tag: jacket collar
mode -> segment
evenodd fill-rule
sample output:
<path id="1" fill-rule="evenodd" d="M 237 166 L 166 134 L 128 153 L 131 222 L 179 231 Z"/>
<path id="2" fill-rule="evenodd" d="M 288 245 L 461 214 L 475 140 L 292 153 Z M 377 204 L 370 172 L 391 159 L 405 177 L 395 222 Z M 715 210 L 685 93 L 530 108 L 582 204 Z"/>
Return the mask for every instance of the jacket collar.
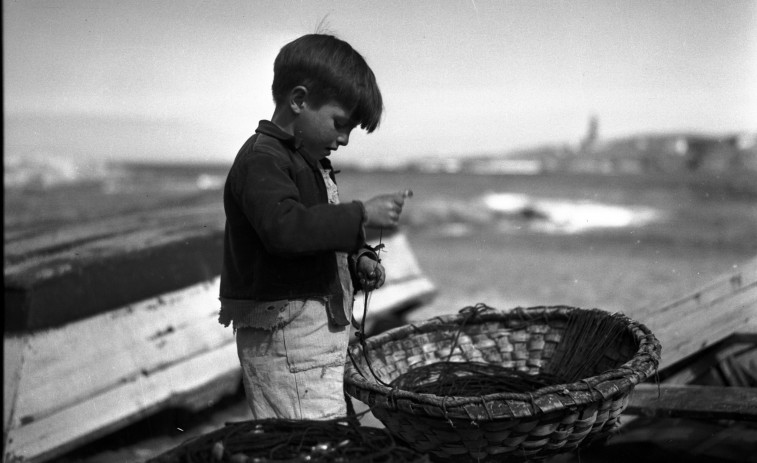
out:
<path id="1" fill-rule="evenodd" d="M 330 161 L 326 158 L 319 159 L 311 154 L 303 147 L 302 140 L 300 137 L 287 133 L 274 123 L 266 120 L 261 120 L 257 129 L 256 132 L 270 136 L 279 140 L 286 146 L 292 150 L 300 153 L 311 166 L 315 168 L 319 163 L 327 168 L 331 168 Z"/>

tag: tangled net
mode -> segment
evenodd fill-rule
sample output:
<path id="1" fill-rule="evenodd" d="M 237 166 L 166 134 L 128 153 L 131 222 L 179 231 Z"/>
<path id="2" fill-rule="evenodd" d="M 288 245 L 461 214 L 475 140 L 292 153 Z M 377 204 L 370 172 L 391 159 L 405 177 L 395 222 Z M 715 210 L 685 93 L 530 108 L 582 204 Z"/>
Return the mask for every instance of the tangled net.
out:
<path id="1" fill-rule="evenodd" d="M 150 463 L 188 463 L 223 462 L 236 463 L 313 462 L 344 463 L 357 461 L 379 463 L 428 462 L 427 458 L 408 448 L 396 444 L 392 436 L 384 429 L 360 426 L 356 419 L 346 418 L 326 421 L 273 419 L 230 423 L 223 428 L 190 441 L 170 452 L 150 461 Z"/>
<path id="2" fill-rule="evenodd" d="M 411 392 L 433 394 L 439 396 L 456 396 L 460 397 L 479 396 L 497 392 L 529 392 L 547 386 L 564 382 L 558 377 L 544 373 L 533 375 L 494 364 L 479 362 L 449 362 L 445 361 L 413 368 L 390 383 L 392 387 Z"/>

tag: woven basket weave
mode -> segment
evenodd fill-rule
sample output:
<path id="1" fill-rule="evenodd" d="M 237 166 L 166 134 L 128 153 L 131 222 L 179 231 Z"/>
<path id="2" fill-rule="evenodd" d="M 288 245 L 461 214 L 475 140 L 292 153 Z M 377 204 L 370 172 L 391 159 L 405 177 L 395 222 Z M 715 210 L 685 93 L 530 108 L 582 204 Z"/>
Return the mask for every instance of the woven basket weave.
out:
<path id="1" fill-rule="evenodd" d="M 628 404 L 628 397 L 634 386 L 655 372 L 660 358 L 660 344 L 646 327 L 622 315 L 603 312 L 612 322 L 623 324 L 622 335 L 615 339 L 587 377 L 572 383 L 544 387 L 530 393 L 498 393 L 475 397 L 445 397 L 390 388 L 379 383 L 370 372 L 359 344 L 350 346 L 351 361 L 347 362 L 345 373 L 345 392 L 368 405 L 389 431 L 415 450 L 428 453 L 438 461 L 470 461 L 537 460 L 574 449 L 582 444 L 609 434 L 619 426 L 619 416 Z M 484 311 L 472 317 L 468 314 L 449 315 L 395 328 L 366 340 L 367 357 L 375 374 L 387 384 L 411 368 L 446 360 L 458 332 L 457 347 L 449 361 L 471 361 L 493 363 L 533 374 L 544 370 L 560 343 L 591 343 L 592 339 L 563 339 L 571 311 L 583 309 L 564 306 L 549 306 L 508 311 Z"/>

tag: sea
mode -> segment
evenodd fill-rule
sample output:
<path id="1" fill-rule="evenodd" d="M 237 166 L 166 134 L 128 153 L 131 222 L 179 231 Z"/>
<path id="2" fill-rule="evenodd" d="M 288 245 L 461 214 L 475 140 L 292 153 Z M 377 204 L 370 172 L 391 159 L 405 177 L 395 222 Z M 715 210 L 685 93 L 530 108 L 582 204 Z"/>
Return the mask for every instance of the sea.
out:
<path id="1" fill-rule="evenodd" d="M 716 277 L 734 271 L 757 254 L 757 186 L 749 187 L 740 179 L 737 187 L 727 176 L 683 173 L 650 174 L 538 173 L 433 172 L 408 168 L 363 169 L 334 161 L 342 201 L 365 200 L 375 196 L 410 189 L 414 193 L 405 204 L 400 224 L 423 271 L 439 289 L 434 300 L 404 315 L 409 322 L 454 312 L 480 302 L 501 309 L 542 305 L 566 305 L 629 313 L 644 307 L 660 306 L 699 288 Z M 222 191 L 229 164 L 147 163 L 98 163 L 56 159 L 13 158 L 4 160 L 4 236 L 6 242 L 28 233 L 51 230 L 77 222 L 98 220 L 130 211 L 201 201 L 221 207 Z M 246 417 L 246 409 L 240 397 L 231 397 L 210 410 L 195 415 L 177 414 L 154 417 L 67 455 L 61 462 L 141 461 L 164 451 L 190 436 L 217 428 L 227 421 Z"/>
<path id="2" fill-rule="evenodd" d="M 424 272 L 443 289 L 434 303 L 409 316 L 424 317 L 440 311 L 449 312 L 480 301 L 501 307 L 558 304 L 599 307 L 619 311 L 658 304 L 693 290 L 718 274 L 729 272 L 757 253 L 757 172 L 752 182 L 740 175 L 735 181 L 724 175 L 697 175 L 685 172 L 660 174 L 528 173 L 434 172 L 410 168 L 363 169 L 334 160 L 341 201 L 364 200 L 383 194 L 411 189 L 414 195 L 406 201 L 400 223 Z M 6 242 L 19 236 L 139 210 L 186 204 L 217 204 L 222 215 L 222 189 L 230 164 L 148 163 L 98 163 L 61 158 L 12 158 L 4 160 L 4 234 Z"/>

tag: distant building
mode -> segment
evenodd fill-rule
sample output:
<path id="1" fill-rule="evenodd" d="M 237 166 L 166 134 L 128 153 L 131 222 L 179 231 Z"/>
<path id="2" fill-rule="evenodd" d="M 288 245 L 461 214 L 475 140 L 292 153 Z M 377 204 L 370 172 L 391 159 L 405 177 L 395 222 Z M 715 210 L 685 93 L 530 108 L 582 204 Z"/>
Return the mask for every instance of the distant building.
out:
<path id="1" fill-rule="evenodd" d="M 419 171 L 429 173 L 452 173 L 461 172 L 463 161 L 460 159 L 452 157 L 426 157 L 424 158 L 412 163 L 413 168 Z"/>
<path id="2" fill-rule="evenodd" d="M 670 134 L 668 135 L 645 135 L 613 140 L 596 146 L 592 153 L 583 153 L 577 157 L 575 165 L 570 166 L 572 170 L 591 170 L 603 172 L 608 171 L 622 173 L 638 172 L 643 173 L 666 172 L 724 172 L 749 166 L 749 151 L 740 148 L 740 143 L 748 145 L 736 136 L 712 136 L 688 134 Z"/>
<path id="3" fill-rule="evenodd" d="M 493 158 L 470 160 L 464 164 L 464 170 L 468 172 L 483 174 L 507 174 L 534 175 L 542 172 L 542 163 L 537 159 L 512 159 L 505 157 L 500 158 Z"/>
<path id="4" fill-rule="evenodd" d="M 579 148 L 579 153 L 584 153 L 593 151 L 595 144 L 598 139 L 598 124 L 599 124 L 597 116 L 594 115 L 590 117 L 587 132 L 582 140 L 581 140 Z"/>

